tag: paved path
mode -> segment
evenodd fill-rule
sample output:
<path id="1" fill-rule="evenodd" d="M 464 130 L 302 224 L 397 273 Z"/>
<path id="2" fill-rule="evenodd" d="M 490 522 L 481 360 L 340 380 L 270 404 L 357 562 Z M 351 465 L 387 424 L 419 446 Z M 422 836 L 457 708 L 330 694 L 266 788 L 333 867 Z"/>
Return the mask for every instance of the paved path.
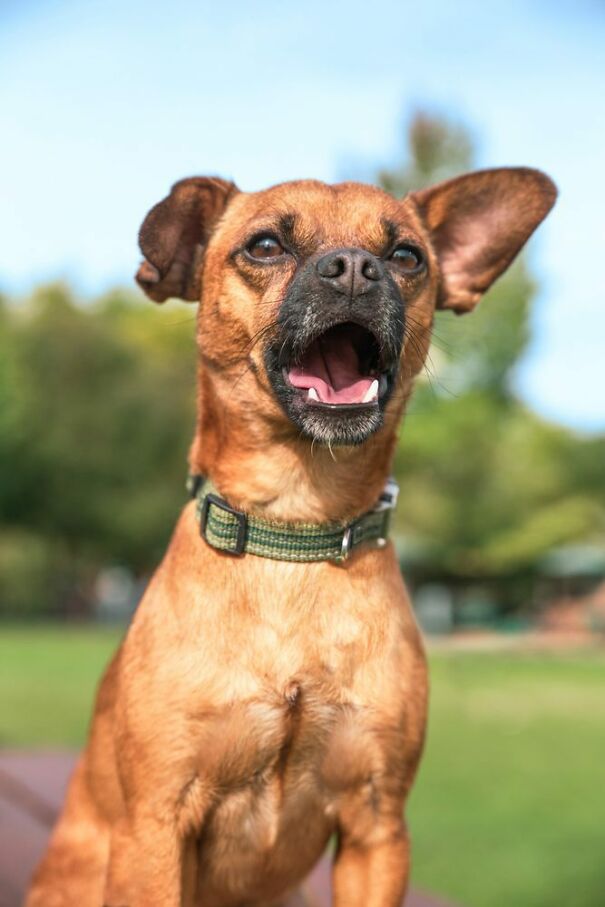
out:
<path id="1" fill-rule="evenodd" d="M 34 867 L 43 852 L 47 838 L 61 803 L 68 778 L 74 763 L 74 755 L 58 752 L 42 752 L 2 751 L 0 755 L 0 907 L 20 907 L 24 890 Z M 299 896 L 289 901 L 289 907 L 330 907 L 330 881 L 329 862 L 325 857 L 305 882 Z M 406 899 L 405 907 L 448 907 L 444 903 L 412 891 Z"/>

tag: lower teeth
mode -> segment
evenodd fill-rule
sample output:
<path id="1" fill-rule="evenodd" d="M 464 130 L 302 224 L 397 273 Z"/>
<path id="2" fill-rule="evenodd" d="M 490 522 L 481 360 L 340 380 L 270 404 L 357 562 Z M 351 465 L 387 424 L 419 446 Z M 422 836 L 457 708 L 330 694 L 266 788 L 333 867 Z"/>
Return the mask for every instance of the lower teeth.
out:
<path id="1" fill-rule="evenodd" d="M 377 379 L 374 379 L 372 382 L 365 395 L 362 402 L 367 403 L 372 402 L 376 400 L 378 396 L 379 383 Z"/>
<path id="2" fill-rule="evenodd" d="M 364 404 L 377 401 L 379 394 L 382 394 L 386 388 L 386 376 L 382 375 L 380 379 L 374 379 L 368 388 L 362 400 L 357 403 Z M 321 402 L 315 387 L 310 387 L 307 391 L 307 401 Z"/>

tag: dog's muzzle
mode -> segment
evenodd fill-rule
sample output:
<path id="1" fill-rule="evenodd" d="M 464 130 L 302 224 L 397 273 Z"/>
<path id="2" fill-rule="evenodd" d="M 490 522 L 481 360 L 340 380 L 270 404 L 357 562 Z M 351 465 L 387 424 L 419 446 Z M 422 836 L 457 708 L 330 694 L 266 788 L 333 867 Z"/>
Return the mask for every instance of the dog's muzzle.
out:
<path id="1" fill-rule="evenodd" d="M 332 251 L 309 261 L 295 277 L 280 310 L 278 335 L 266 349 L 265 362 L 273 388 L 286 413 L 303 433 L 320 442 L 332 444 L 359 444 L 380 427 L 385 406 L 391 394 L 399 365 L 404 329 L 404 306 L 399 290 L 380 260 L 366 250 L 355 248 L 344 248 Z"/>

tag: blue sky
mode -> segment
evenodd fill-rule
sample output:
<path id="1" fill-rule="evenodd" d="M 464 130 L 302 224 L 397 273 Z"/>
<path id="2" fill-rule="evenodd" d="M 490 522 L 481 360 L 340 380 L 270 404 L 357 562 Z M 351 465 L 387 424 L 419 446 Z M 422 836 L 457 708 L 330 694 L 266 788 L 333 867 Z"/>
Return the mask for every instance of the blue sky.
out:
<path id="1" fill-rule="evenodd" d="M 530 257 L 542 289 L 534 313 L 534 340 L 517 378 L 521 394 L 541 414 L 582 430 L 605 430 L 605 178 L 605 5 L 595 0 L 496 3 L 436 0 L 423 2 L 312 0 L 302 3 L 268 0 L 261 4 L 192 2 L 145 3 L 134 0 L 0 0 L 0 199 L 0 289 L 22 294 L 39 281 L 66 277 L 83 293 L 95 294 L 117 283 L 129 283 L 137 262 L 136 235 L 142 216 L 178 177 L 212 172 L 231 177 L 247 191 L 296 176 L 338 180 L 358 161 L 369 167 L 398 160 L 404 120 L 414 108 L 429 107 L 460 119 L 472 128 L 478 146 L 478 166 L 525 164 L 541 167 L 554 178 L 562 192 L 556 209 L 530 244 Z"/>

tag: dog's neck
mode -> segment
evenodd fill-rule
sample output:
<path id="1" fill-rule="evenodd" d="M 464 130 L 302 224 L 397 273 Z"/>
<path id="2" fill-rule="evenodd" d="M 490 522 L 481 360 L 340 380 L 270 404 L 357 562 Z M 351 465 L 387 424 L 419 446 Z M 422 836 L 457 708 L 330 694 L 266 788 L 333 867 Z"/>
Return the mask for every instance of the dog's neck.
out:
<path id="1" fill-rule="evenodd" d="M 224 498 L 239 509 L 278 521 L 316 522 L 349 520 L 371 508 L 379 498 L 390 470 L 396 439 L 396 429 L 385 427 L 361 446 L 328 448 L 300 437 L 289 435 L 276 439 L 276 424 L 256 419 L 248 421 L 227 411 L 214 400 L 211 385 L 201 376 L 196 434 L 190 453 L 190 469 L 208 476 Z"/>

